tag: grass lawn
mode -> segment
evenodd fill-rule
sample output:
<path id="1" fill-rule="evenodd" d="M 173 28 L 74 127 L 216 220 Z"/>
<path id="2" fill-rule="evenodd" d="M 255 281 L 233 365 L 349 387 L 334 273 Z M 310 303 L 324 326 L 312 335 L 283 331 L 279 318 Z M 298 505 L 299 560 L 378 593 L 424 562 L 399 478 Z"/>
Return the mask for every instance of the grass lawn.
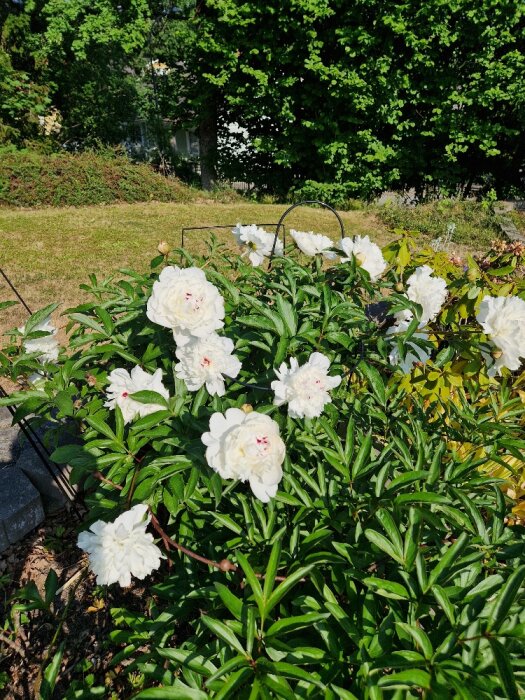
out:
<path id="1" fill-rule="evenodd" d="M 157 253 L 158 241 L 165 239 L 174 247 L 179 246 L 182 227 L 245 223 L 275 224 L 286 209 L 286 205 L 267 205 L 242 202 L 227 204 L 204 200 L 196 203 L 183 204 L 158 202 L 99 206 L 34 209 L 0 208 L 0 265 L 33 310 L 55 301 L 61 302 L 63 308 L 80 302 L 84 298 L 79 286 L 91 271 L 103 277 L 123 266 L 143 270 Z M 326 210 L 302 207 L 292 212 L 286 220 L 287 229 L 312 230 L 329 235 L 336 241 L 339 237 L 339 225 L 333 214 Z M 347 235 L 367 234 L 381 246 L 393 236 L 373 212 L 366 210 L 341 212 Z M 0 315 L 0 332 L 24 321 L 24 315 L 22 307 L 14 307 Z M 202 249 L 204 233 L 194 232 L 187 237 L 186 247 L 195 253 Z M 13 299 L 12 293 L 0 277 L 0 300 Z M 227 229 L 218 236 L 233 246 L 232 234 Z M 465 246 L 457 246 L 454 252 L 463 253 Z"/>

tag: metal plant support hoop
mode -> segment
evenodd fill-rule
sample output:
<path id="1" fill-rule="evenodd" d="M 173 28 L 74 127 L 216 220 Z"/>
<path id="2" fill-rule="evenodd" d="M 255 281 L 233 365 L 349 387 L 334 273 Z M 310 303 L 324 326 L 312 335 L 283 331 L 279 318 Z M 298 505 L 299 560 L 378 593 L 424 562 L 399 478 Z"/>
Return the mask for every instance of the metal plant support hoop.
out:
<path id="1" fill-rule="evenodd" d="M 36 453 L 44 467 L 60 491 L 72 505 L 74 511 L 79 520 L 83 518 L 76 502 L 77 494 L 62 473 L 59 468 L 53 468 L 49 450 L 45 445 L 38 434 L 27 421 L 25 418 L 18 421 L 22 431 L 28 442 Z M 0 274 L 14 293 L 29 315 L 33 314 L 30 308 L 4 271 L 0 267 Z M 17 410 L 8 404 L 7 409 L 14 418 Z M 9 396 L 5 390 L 0 385 L 0 397 L 5 398 Z"/>
<path id="2" fill-rule="evenodd" d="M 281 227 L 283 228 L 283 248 L 286 244 L 284 221 L 287 216 L 296 208 L 301 206 L 314 204 L 322 207 L 332 212 L 337 219 L 341 230 L 341 238 L 345 238 L 345 233 L 344 224 L 338 212 L 331 206 L 319 200 L 304 200 L 290 206 L 283 214 L 278 222 L 270 257 L 270 262 L 274 256 L 276 244 L 278 239 L 278 234 Z"/>

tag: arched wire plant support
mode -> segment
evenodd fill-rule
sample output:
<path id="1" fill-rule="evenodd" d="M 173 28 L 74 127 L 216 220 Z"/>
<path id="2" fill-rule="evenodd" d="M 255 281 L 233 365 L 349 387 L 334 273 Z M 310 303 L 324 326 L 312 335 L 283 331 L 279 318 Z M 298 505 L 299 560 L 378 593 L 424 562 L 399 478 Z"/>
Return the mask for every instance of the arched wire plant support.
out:
<path id="1" fill-rule="evenodd" d="M 344 224 L 340 215 L 333 207 L 326 203 L 319 200 L 304 200 L 290 206 L 282 215 L 276 227 L 276 231 L 270 255 L 270 266 L 273 257 L 274 257 L 279 232 L 282 227 L 283 231 L 283 248 L 286 243 L 284 221 L 289 214 L 296 208 L 301 206 L 314 204 L 324 208 L 332 212 L 336 217 L 340 227 L 341 233 L 341 238 L 345 238 L 345 233 Z"/>
<path id="2" fill-rule="evenodd" d="M 74 511 L 78 519 L 82 520 L 82 514 L 76 502 L 77 494 L 61 471 L 59 467 L 54 467 L 51 458 L 51 454 L 39 435 L 25 418 L 21 418 L 18 422 L 25 437 L 33 449 L 48 473 L 60 491 L 71 504 Z M 0 267 L 0 274 L 13 292 L 29 315 L 33 314 L 30 308 L 4 271 Z M 8 398 L 9 396 L 5 390 L 0 385 L 0 398 Z M 6 407 L 14 418 L 16 410 L 11 404 Z"/>

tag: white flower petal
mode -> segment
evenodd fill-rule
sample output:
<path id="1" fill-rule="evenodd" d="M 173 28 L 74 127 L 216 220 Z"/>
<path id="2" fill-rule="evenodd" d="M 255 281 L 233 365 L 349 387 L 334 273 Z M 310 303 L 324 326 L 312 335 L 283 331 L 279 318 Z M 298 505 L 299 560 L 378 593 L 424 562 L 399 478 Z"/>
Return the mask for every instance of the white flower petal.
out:
<path id="1" fill-rule="evenodd" d="M 147 305 L 147 316 L 153 322 L 172 329 L 177 345 L 184 345 L 193 337 L 203 337 L 223 327 L 224 311 L 224 300 L 216 287 L 207 280 L 203 271 L 194 267 L 183 269 L 174 266 L 163 269 L 158 281 L 154 283 L 152 292 Z"/>
<path id="2" fill-rule="evenodd" d="M 177 347 L 176 356 L 180 361 L 175 368 L 176 376 L 185 381 L 186 385 L 190 391 L 195 391 L 206 385 L 209 394 L 223 395 L 225 391 L 224 376 L 235 378 L 241 369 L 241 362 L 232 354 L 234 347 L 233 342 L 228 338 L 224 338 L 213 333 L 204 338 L 193 339 L 182 347 Z"/>
<path id="3" fill-rule="evenodd" d="M 348 257 L 341 259 L 341 263 L 349 261 L 351 256 L 355 257 L 358 265 L 368 272 L 372 281 L 376 281 L 382 275 L 388 265 L 383 257 L 380 247 L 370 240 L 369 236 L 362 237 L 358 235 L 353 239 L 346 237 L 340 240 L 339 246 Z"/>
<path id="4" fill-rule="evenodd" d="M 247 413 L 235 408 L 229 408 L 224 415 L 217 412 L 210 417 L 209 433 L 204 433 L 201 440 L 207 446 L 206 459 L 210 467 L 220 474 L 222 478 L 248 480 L 255 495 L 264 502 L 268 501 L 275 493 L 282 476 L 281 466 L 285 457 L 285 446 L 280 436 L 278 424 L 267 415 L 256 412 Z"/>
<path id="5" fill-rule="evenodd" d="M 342 380 L 341 376 L 328 376 L 330 361 L 323 353 L 313 352 L 305 365 L 299 366 L 296 358 L 291 358 L 289 370 L 283 362 L 278 371 L 274 370 L 278 379 L 270 384 L 275 393 L 274 404 L 279 406 L 288 403 L 288 414 L 294 418 L 311 418 L 320 416 L 326 404 L 332 403 L 328 391 L 339 385 Z"/>
<path id="6" fill-rule="evenodd" d="M 77 545 L 88 553 L 91 569 L 96 576 L 98 585 L 110 585 L 117 582 L 124 587 L 131 585 L 131 576 L 142 579 L 160 566 L 162 554 L 159 548 L 155 545 L 152 535 L 145 531 L 150 519 L 146 516 L 148 509 L 145 504 L 138 504 L 128 511 L 118 516 L 114 522 L 107 523 L 100 521 L 93 523 L 88 531 L 79 534 Z"/>
<path id="7" fill-rule="evenodd" d="M 276 256 L 283 256 L 283 245 L 280 239 L 275 240 L 275 235 L 268 232 L 254 224 L 245 226 L 238 223 L 232 232 L 239 246 L 243 247 L 247 246 L 248 257 L 253 266 L 258 266 L 262 264 L 265 257 L 270 257 L 272 253 Z"/>
<path id="8" fill-rule="evenodd" d="M 336 253 L 329 250 L 334 247 L 334 244 L 330 238 L 324 235 L 311 232 L 302 232 L 291 229 L 290 234 L 298 247 L 305 255 L 314 256 L 321 253 L 326 259 L 334 259 L 337 257 Z"/>
<path id="9" fill-rule="evenodd" d="M 25 340 L 22 345 L 27 353 L 40 353 L 38 359 L 41 363 L 48 362 L 54 362 L 58 359 L 60 347 L 58 342 L 55 337 L 57 333 L 57 329 L 50 321 L 50 317 L 48 317 L 31 330 L 34 332 L 45 332 L 49 334 L 38 338 Z M 19 328 L 20 333 L 25 333 L 25 326 Z"/>
<path id="10" fill-rule="evenodd" d="M 516 296 L 502 297 L 485 296 L 480 305 L 476 318 L 482 327 L 484 332 L 502 355 L 489 362 L 489 376 L 494 376 L 501 373 L 501 369 L 505 367 L 512 371 L 518 370 L 524 357 L 525 359 L 525 301 Z"/>
<path id="11" fill-rule="evenodd" d="M 154 391 L 169 399 L 169 393 L 162 383 L 162 370 L 158 368 L 152 376 L 137 365 L 129 372 L 122 368 L 116 368 L 108 375 L 109 385 L 107 389 L 107 400 L 104 405 L 114 410 L 117 404 L 122 412 L 125 424 L 129 423 L 137 416 L 143 417 L 164 408 L 161 404 L 143 404 L 130 398 L 130 394 L 145 390 Z"/>

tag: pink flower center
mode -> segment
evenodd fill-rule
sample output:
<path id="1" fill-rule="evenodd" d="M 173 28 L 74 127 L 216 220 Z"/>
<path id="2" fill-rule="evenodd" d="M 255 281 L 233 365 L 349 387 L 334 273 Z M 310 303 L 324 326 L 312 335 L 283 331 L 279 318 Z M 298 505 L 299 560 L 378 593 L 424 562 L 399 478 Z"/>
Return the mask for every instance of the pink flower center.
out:
<path id="1" fill-rule="evenodd" d="M 201 366 L 206 367 L 210 366 L 212 361 L 211 360 L 211 359 L 205 356 L 202 360 L 201 362 Z"/>
<path id="2" fill-rule="evenodd" d="M 122 392 L 122 398 L 127 398 L 129 395 L 130 394 L 126 391 Z"/>
<path id="3" fill-rule="evenodd" d="M 185 300 L 192 309 L 196 311 L 200 310 L 203 300 L 203 296 L 195 296 L 192 292 L 186 291 L 184 297 Z"/>
<path id="4" fill-rule="evenodd" d="M 256 438 L 256 442 L 258 449 L 259 447 L 259 452 L 267 452 L 270 446 L 269 440 L 267 436 L 257 436 Z"/>

